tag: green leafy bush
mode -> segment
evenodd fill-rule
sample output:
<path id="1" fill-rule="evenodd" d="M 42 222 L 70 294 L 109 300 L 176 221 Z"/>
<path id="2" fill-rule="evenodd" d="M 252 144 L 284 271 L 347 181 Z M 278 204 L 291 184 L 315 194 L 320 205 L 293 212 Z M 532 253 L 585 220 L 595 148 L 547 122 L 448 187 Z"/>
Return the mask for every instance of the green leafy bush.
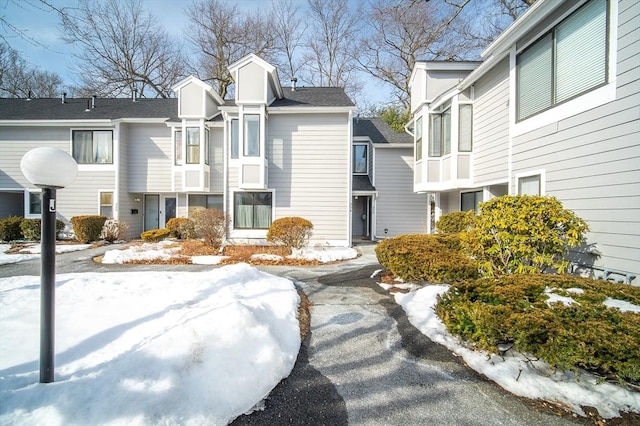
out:
<path id="1" fill-rule="evenodd" d="M 170 231 L 172 237 L 177 238 L 184 240 L 196 238 L 195 225 L 194 221 L 188 218 L 172 218 L 167 222 L 166 226 Z M 195 212 L 194 215 L 198 215 Z"/>
<path id="2" fill-rule="evenodd" d="M 21 221 L 20 226 L 24 238 L 30 241 L 41 241 L 41 219 L 28 219 L 26 218 Z M 65 228 L 65 224 L 61 220 L 56 220 L 56 235 Z"/>
<path id="3" fill-rule="evenodd" d="M 437 232 L 442 235 L 447 234 L 454 234 L 472 229 L 475 221 L 475 214 L 473 210 L 465 212 L 453 212 L 442 215 L 436 223 Z"/>
<path id="4" fill-rule="evenodd" d="M 125 221 L 121 221 L 113 219 L 109 219 L 104 222 L 103 228 L 101 232 L 100 237 L 106 241 L 113 243 L 114 241 L 127 239 L 126 238 L 129 227 Z"/>
<path id="5" fill-rule="evenodd" d="M 299 217 L 285 217 L 274 220 L 267 233 L 267 241 L 277 244 L 283 245 L 289 248 L 301 249 L 307 245 L 312 234 L 313 225 L 309 220 Z"/>
<path id="6" fill-rule="evenodd" d="M 4 241 L 7 242 L 24 238 L 21 228 L 22 217 L 14 216 L 10 216 L 0 220 L 0 241 Z"/>
<path id="7" fill-rule="evenodd" d="M 375 249 L 378 260 L 381 264 L 395 275 L 407 280 L 424 280 L 432 283 L 453 282 L 477 278 L 478 274 L 477 266 L 459 250 L 460 244 L 459 239 L 454 235 L 445 236 L 421 234 L 410 234 L 397 236 L 380 242 Z"/>
<path id="8" fill-rule="evenodd" d="M 205 244 L 211 247 L 218 248 L 221 246 L 226 234 L 229 223 L 229 218 L 225 213 L 217 209 L 199 209 L 193 212 L 194 218 L 194 227 L 197 237 L 202 238 Z"/>
<path id="9" fill-rule="evenodd" d="M 461 233 L 461 238 L 468 253 L 476 260 L 485 276 L 496 276 L 506 274 L 528 274 L 553 270 L 561 273 L 567 270 L 569 263 L 563 259 L 569 248 L 577 246 L 584 240 L 584 236 L 588 229 L 587 223 L 569 210 L 565 209 L 557 199 L 548 197 L 521 195 L 499 197 L 480 204 L 481 213 L 476 217 L 474 227 L 471 231 Z"/>
<path id="10" fill-rule="evenodd" d="M 640 313 L 626 312 L 603 304 L 606 298 L 617 299 L 640 305 L 640 288 L 632 286 L 567 275 L 534 274 L 530 275 L 509 275 L 498 278 L 486 278 L 455 283 L 438 301 L 436 312 L 451 333 L 471 342 L 479 348 L 496 353 L 498 341 L 513 342 L 515 350 L 540 358 L 553 367 L 564 370 L 585 369 L 609 379 L 640 384 Z M 549 292 L 572 299 L 576 302 L 569 305 L 558 302 L 549 303 Z"/>
<path id="11" fill-rule="evenodd" d="M 141 234 L 141 239 L 146 242 L 158 242 L 163 240 L 169 237 L 170 233 L 169 229 L 165 228 L 158 229 L 154 229 L 146 231 Z"/>
<path id="12" fill-rule="evenodd" d="M 107 217 L 100 215 L 84 215 L 80 216 L 76 216 L 71 218 L 72 227 L 77 240 L 83 243 L 98 241 L 107 218 Z"/>

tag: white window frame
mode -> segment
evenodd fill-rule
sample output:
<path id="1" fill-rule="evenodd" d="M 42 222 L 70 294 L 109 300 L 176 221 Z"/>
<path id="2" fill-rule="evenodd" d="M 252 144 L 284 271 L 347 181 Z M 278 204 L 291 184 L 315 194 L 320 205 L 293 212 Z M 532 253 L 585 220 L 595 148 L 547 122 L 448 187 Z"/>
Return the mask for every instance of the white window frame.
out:
<path id="1" fill-rule="evenodd" d="M 108 219 L 115 219 L 116 215 L 115 208 L 115 191 L 111 190 L 99 190 L 98 193 L 98 214 L 103 215 L 102 211 L 103 207 L 111 207 L 111 216 L 105 215 Z M 102 194 L 111 194 L 111 204 L 102 204 Z"/>
<path id="2" fill-rule="evenodd" d="M 201 137 L 201 126 L 186 126 L 184 138 L 185 152 L 184 164 L 189 165 L 197 165 L 202 163 L 202 157 L 203 153 Z M 198 135 L 197 136 L 197 144 L 188 145 L 189 139 L 189 130 L 195 130 L 194 134 Z M 191 147 L 197 147 L 197 153 L 198 157 L 197 161 L 190 160 L 189 149 Z"/>
<path id="3" fill-rule="evenodd" d="M 369 145 L 366 143 L 353 143 L 352 173 L 355 175 L 369 175 Z M 365 172 L 360 171 L 356 171 L 356 147 L 365 147 Z"/>
<path id="4" fill-rule="evenodd" d="M 534 177 L 535 176 L 539 176 L 539 196 L 546 196 L 546 183 L 545 170 L 534 170 L 530 171 L 515 174 L 515 193 L 520 196 L 520 183 L 521 179 L 526 178 Z"/>
<path id="5" fill-rule="evenodd" d="M 415 149 L 415 156 L 416 162 L 422 161 L 423 151 L 422 153 L 423 147 L 423 117 L 421 116 L 416 119 L 415 126 L 415 136 L 416 140 Z"/>
<path id="6" fill-rule="evenodd" d="M 262 137 L 262 115 L 258 112 L 244 112 L 242 122 L 243 127 L 242 148 L 242 154 L 244 157 L 257 158 L 262 157 L 262 145 L 261 141 Z M 249 135 L 248 128 L 249 122 L 253 122 L 257 123 L 257 140 L 255 141 L 257 145 L 257 153 L 253 154 L 249 154 Z M 252 119 L 248 120 L 248 117 L 252 117 Z"/>
<path id="7" fill-rule="evenodd" d="M 233 210 L 233 230 L 236 231 L 248 233 L 253 233 L 258 232 L 264 234 L 269 228 L 257 228 L 237 227 L 236 214 L 236 195 L 241 194 L 245 194 L 266 193 L 271 194 L 271 216 L 270 225 L 273 223 L 275 215 L 275 191 L 270 190 L 268 191 L 255 191 L 249 190 L 245 191 L 237 190 L 233 192 L 232 202 Z"/>
<path id="8" fill-rule="evenodd" d="M 517 116 L 517 76 L 516 59 L 517 55 L 531 45 L 532 43 L 517 50 L 515 45 L 511 48 L 510 57 L 510 114 L 511 132 L 513 136 L 521 135 L 545 126 L 590 110 L 616 99 L 617 48 L 618 16 L 618 1 L 608 1 L 607 27 L 608 31 L 607 50 L 607 80 L 604 85 L 583 93 L 536 114 L 532 115 L 525 119 L 518 121 Z M 571 15 L 568 14 L 550 24 L 545 34 Z M 575 6 L 572 13 L 582 4 Z M 537 41 L 542 37 L 538 37 L 533 43 Z"/>
<path id="9" fill-rule="evenodd" d="M 70 139 L 69 152 L 75 161 L 74 140 L 74 133 L 77 132 L 87 131 L 94 132 L 111 132 L 111 163 L 81 163 L 76 160 L 78 164 L 78 171 L 102 171 L 115 170 L 115 165 L 117 160 L 116 155 L 116 141 L 115 139 L 116 129 L 112 128 L 102 128 L 98 127 L 94 128 L 70 128 Z"/>
<path id="10" fill-rule="evenodd" d="M 184 133 L 181 127 L 177 128 L 174 128 L 173 132 L 174 140 L 174 166 L 184 166 L 184 136 L 183 138 Z"/>
<path id="11" fill-rule="evenodd" d="M 41 213 L 31 213 L 31 195 L 37 196 L 40 201 L 40 207 L 42 210 L 42 193 L 41 189 L 26 189 L 24 192 L 24 217 L 29 219 L 34 218 L 41 218 Z"/>
<path id="12" fill-rule="evenodd" d="M 240 155 L 240 121 L 238 117 L 233 117 L 229 122 L 229 155 L 231 160 L 235 160 L 239 159 Z M 235 132 L 234 129 L 234 123 L 235 125 Z M 235 140 L 233 139 L 235 135 Z"/>

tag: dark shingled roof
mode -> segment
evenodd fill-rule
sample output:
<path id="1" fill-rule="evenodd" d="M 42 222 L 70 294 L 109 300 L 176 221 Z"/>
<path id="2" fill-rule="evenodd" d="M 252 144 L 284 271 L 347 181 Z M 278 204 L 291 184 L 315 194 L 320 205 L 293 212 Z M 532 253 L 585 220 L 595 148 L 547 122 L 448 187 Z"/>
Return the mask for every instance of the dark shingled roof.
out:
<path id="1" fill-rule="evenodd" d="M 289 87 L 283 87 L 284 98 L 275 100 L 269 107 L 347 107 L 351 107 L 355 105 L 346 94 L 343 88 L 331 87 L 296 87 L 295 91 Z"/>
<path id="2" fill-rule="evenodd" d="M 379 117 L 364 118 L 360 117 L 354 119 L 353 136 L 368 136 L 373 143 L 388 143 L 392 144 L 401 143 L 413 143 L 413 139 L 409 134 L 396 132 L 385 122 Z"/>
<path id="3" fill-rule="evenodd" d="M 129 98 L 101 98 L 97 97 L 95 103 L 95 108 L 86 111 L 87 107 L 91 102 L 91 98 L 67 98 L 63 105 L 60 98 L 34 99 L 29 100 L 23 99 L 4 98 L 0 99 L 0 120 L 66 120 L 99 119 L 144 118 L 169 118 L 177 115 L 178 109 L 178 100 L 174 98 L 166 99 L 162 98 L 154 99 L 139 99 L 135 102 Z"/>
<path id="4" fill-rule="evenodd" d="M 352 191 L 376 191 L 375 187 L 371 183 L 370 179 L 368 175 L 353 175 L 352 180 Z"/>

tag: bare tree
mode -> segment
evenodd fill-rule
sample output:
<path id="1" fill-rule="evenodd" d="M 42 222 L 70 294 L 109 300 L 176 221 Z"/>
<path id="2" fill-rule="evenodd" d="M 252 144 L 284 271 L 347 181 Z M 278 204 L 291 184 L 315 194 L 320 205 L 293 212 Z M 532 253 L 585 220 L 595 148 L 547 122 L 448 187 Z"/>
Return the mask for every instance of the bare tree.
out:
<path id="1" fill-rule="evenodd" d="M 59 75 L 46 71 L 41 71 L 31 66 L 20 56 L 18 52 L 11 48 L 6 43 L 0 43 L 0 97 L 25 98 L 29 96 L 43 98 L 56 97 L 59 93 L 62 81 Z"/>
<path id="2" fill-rule="evenodd" d="M 302 67 L 303 63 L 300 56 L 297 52 L 302 45 L 303 36 L 307 27 L 300 18 L 300 11 L 298 6 L 294 6 L 291 0 L 272 0 L 271 20 L 274 39 L 274 63 L 278 69 L 282 71 L 280 75 L 281 79 L 292 78 L 297 77 Z M 284 75 L 285 71 L 289 75 Z"/>
<path id="3" fill-rule="evenodd" d="M 393 94 L 397 102 L 406 107 L 409 101 L 409 78 L 417 60 L 458 60 L 465 57 L 470 47 L 449 31 L 452 23 L 471 0 L 461 0 L 457 2 L 408 2 L 400 0 L 375 0 L 370 6 L 367 22 L 369 32 L 360 45 L 362 55 L 358 62 L 364 71 L 393 87 Z"/>
<path id="4" fill-rule="evenodd" d="M 311 85 L 319 86 L 345 87 L 346 91 L 353 96 L 362 90 L 356 77 L 357 71 L 357 65 L 353 59 L 357 52 L 357 36 L 360 26 L 359 16 L 349 9 L 349 0 L 308 0 L 309 14 L 311 21 L 311 32 L 307 42 L 308 50 L 304 56 L 305 62 L 305 78 Z"/>
<path id="5" fill-rule="evenodd" d="M 154 16 L 144 11 L 141 0 L 84 0 L 75 8 L 63 8 L 58 10 L 62 22 L 64 40 L 79 46 L 77 69 L 83 84 L 82 91 L 90 91 L 101 96 L 127 96 L 136 88 L 141 97 L 169 97 L 171 93 L 171 86 L 184 76 L 184 61 L 180 48 L 160 26 Z"/>
<path id="6" fill-rule="evenodd" d="M 274 43 L 269 20 L 262 17 L 259 13 L 242 15 L 236 5 L 217 0 L 197 0 L 185 11 L 190 22 L 189 37 L 201 53 L 200 68 L 197 73 L 202 80 L 210 82 L 221 97 L 226 97 L 233 82 L 232 78 L 226 67 L 250 53 L 254 53 L 269 61 Z"/>

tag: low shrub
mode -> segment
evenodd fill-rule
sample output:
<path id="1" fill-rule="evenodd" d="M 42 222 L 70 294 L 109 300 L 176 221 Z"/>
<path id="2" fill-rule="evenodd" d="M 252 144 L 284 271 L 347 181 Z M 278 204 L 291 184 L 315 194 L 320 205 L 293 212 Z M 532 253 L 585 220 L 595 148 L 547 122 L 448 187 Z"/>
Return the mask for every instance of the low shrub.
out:
<path id="1" fill-rule="evenodd" d="M 542 359 L 554 368 L 566 370 L 584 369 L 608 379 L 640 384 L 640 314 L 609 307 L 603 303 L 608 297 L 640 305 L 640 288 L 632 286 L 567 275 L 534 274 L 530 275 L 511 275 L 498 278 L 486 278 L 455 283 L 438 301 L 436 312 L 451 333 L 471 342 L 479 348 L 496 353 L 498 342 L 513 342 L 515 350 Z M 549 302 L 549 292 L 573 299 L 576 303 Z"/>
<path id="2" fill-rule="evenodd" d="M 24 238 L 30 241 L 41 241 L 41 219 L 28 219 L 26 218 L 21 221 L 20 226 Z M 56 235 L 65 228 L 65 224 L 60 220 L 56 220 Z"/>
<path id="3" fill-rule="evenodd" d="M 424 280 L 432 283 L 455 282 L 462 280 L 478 278 L 478 268 L 469 258 L 463 255 L 459 249 L 460 242 L 456 235 L 439 236 L 441 235 L 412 234 L 398 236 L 381 241 L 375 249 L 378 260 L 382 265 L 395 275 L 407 280 Z"/>
<path id="4" fill-rule="evenodd" d="M 449 234 L 454 234 L 469 230 L 473 227 L 475 219 L 475 214 L 473 210 L 465 212 L 453 212 L 442 215 L 435 224 L 437 232 L 442 235 Z"/>
<path id="5" fill-rule="evenodd" d="M 141 239 L 146 242 L 158 242 L 163 240 L 169 237 L 170 233 L 169 229 L 165 228 L 158 229 L 154 229 L 146 231 L 141 234 Z"/>
<path id="6" fill-rule="evenodd" d="M 22 217 L 14 216 L 10 216 L 0 220 L 0 241 L 4 241 L 7 242 L 24 238 L 21 228 Z"/>
<path id="7" fill-rule="evenodd" d="M 188 218 L 184 218 L 172 218 L 166 223 L 166 228 L 170 230 L 172 237 L 177 238 L 184 240 L 196 238 L 195 227 L 194 221 Z"/>
<path id="8" fill-rule="evenodd" d="M 221 246 L 225 238 L 229 223 L 229 218 L 225 213 L 217 209 L 201 209 L 194 211 L 194 228 L 196 235 L 204 240 L 205 244 L 211 247 L 218 248 Z"/>
<path id="9" fill-rule="evenodd" d="M 313 229 L 313 224 L 306 219 L 299 217 L 285 217 L 274 220 L 267 233 L 267 241 L 290 248 L 300 249 L 307 246 Z"/>
<path id="10" fill-rule="evenodd" d="M 76 216 L 71 218 L 72 227 L 77 240 L 83 243 L 98 241 L 107 218 L 107 217 L 100 215 L 84 215 L 80 216 Z"/>
<path id="11" fill-rule="evenodd" d="M 125 221 L 121 221 L 113 219 L 105 220 L 100 236 L 100 238 L 112 243 L 117 240 L 122 240 L 126 239 L 127 233 L 129 229 L 128 225 Z"/>

